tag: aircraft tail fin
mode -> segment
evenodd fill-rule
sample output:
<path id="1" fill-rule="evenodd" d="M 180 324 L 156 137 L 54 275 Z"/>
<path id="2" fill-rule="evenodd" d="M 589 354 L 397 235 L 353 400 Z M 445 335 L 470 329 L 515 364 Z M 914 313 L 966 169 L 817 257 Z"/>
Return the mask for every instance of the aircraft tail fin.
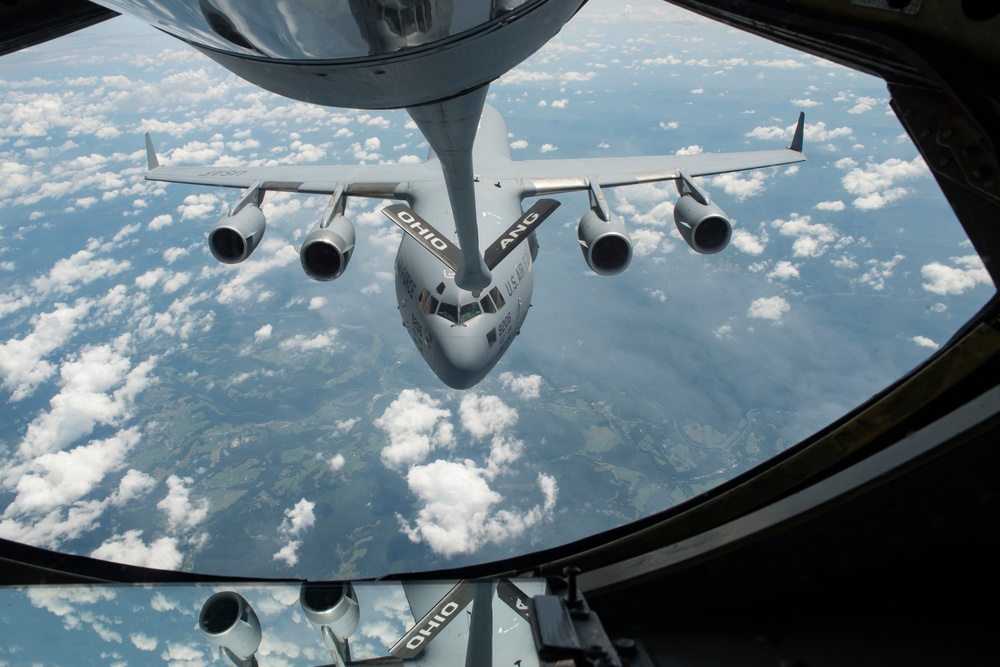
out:
<path id="1" fill-rule="evenodd" d="M 803 149 L 804 127 L 804 112 L 800 112 L 800 113 L 796 127 L 794 131 L 792 142 L 788 149 L 801 153 Z"/>
<path id="2" fill-rule="evenodd" d="M 152 171 L 160 166 L 155 151 L 150 134 L 146 132 L 145 139 L 148 171 Z"/>
<path id="3" fill-rule="evenodd" d="M 491 271 L 520 244 L 532 234 L 535 230 L 560 204 L 556 199 L 540 199 L 501 235 L 485 252 L 484 257 L 487 266 Z"/>

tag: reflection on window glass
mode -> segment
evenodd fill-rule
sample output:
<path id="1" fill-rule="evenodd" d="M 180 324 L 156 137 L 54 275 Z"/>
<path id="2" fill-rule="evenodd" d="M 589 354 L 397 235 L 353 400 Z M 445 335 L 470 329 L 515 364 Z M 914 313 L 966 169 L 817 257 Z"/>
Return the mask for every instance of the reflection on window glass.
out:
<path id="1" fill-rule="evenodd" d="M 431 296 L 425 301 L 423 312 L 427 314 L 434 314 L 437 309 L 438 305 L 438 301 L 435 297 Z"/>
<path id="2" fill-rule="evenodd" d="M 481 314 L 481 310 L 478 302 L 472 302 L 472 303 L 461 306 L 460 323 L 464 323 Z"/>
<path id="3" fill-rule="evenodd" d="M 488 346 L 491 347 L 495 344 L 497 339 L 495 327 L 487 333 Z"/>
<path id="4" fill-rule="evenodd" d="M 458 323 L 458 309 L 455 305 L 444 302 L 442 302 L 437 312 L 438 315 L 454 323 Z"/>
<path id="5" fill-rule="evenodd" d="M 498 310 L 503 308 L 505 304 L 504 298 L 502 296 L 498 288 L 495 287 L 490 290 L 489 294 L 495 302 Z"/>
<path id="6" fill-rule="evenodd" d="M 481 302 L 482 310 L 485 313 L 491 314 L 496 312 L 496 308 L 491 298 L 487 295 L 482 298 Z"/>

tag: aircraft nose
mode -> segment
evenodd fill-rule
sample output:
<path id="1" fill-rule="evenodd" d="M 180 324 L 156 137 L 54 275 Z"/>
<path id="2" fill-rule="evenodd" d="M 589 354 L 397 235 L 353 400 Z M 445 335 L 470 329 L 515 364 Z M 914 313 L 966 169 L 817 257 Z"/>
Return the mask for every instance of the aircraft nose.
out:
<path id="1" fill-rule="evenodd" d="M 479 382 L 490 370 L 490 358 L 485 340 L 470 336 L 440 337 L 440 355 L 435 364 L 435 369 L 440 379 L 449 386 L 456 389 L 467 389 Z"/>

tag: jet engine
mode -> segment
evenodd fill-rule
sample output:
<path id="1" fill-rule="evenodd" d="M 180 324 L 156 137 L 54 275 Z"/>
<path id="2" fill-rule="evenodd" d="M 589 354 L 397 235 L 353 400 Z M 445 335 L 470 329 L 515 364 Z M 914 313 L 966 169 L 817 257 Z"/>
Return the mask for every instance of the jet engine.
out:
<path id="1" fill-rule="evenodd" d="M 214 594 L 203 605 L 199 618 L 199 626 L 204 636 L 212 646 L 218 647 L 225 661 L 234 667 L 249 667 L 257 665 L 254 654 L 258 648 L 262 637 L 261 626 L 255 613 L 247 601 L 237 593 L 227 591 Z"/>
<path id="2" fill-rule="evenodd" d="M 702 254 L 713 254 L 722 251 L 728 244 L 732 235 L 732 229 L 730 221 L 726 215 L 716 204 L 706 199 L 706 203 L 702 203 L 690 194 L 681 196 L 674 209 L 675 224 L 684 241 L 695 251 Z"/>
<path id="3" fill-rule="evenodd" d="M 632 242 L 624 223 L 612 213 L 609 217 L 609 221 L 604 221 L 595 210 L 591 209 L 581 218 L 578 228 L 578 236 L 584 257 L 591 270 L 600 275 L 615 275 L 625 270 L 629 265 L 632 255 Z"/>
<path id="4" fill-rule="evenodd" d="M 337 214 L 326 224 L 322 221 L 316 225 L 303 242 L 300 252 L 300 260 L 303 268 L 307 275 L 316 280 L 327 281 L 340 277 L 346 269 L 355 245 L 355 230 L 352 222 L 341 214 Z"/>
<path id="5" fill-rule="evenodd" d="M 344 658 L 350 655 L 347 649 L 347 638 L 356 631 L 359 623 L 360 611 L 356 595 L 350 583 L 304 582 L 300 590 L 300 605 L 306 617 L 321 634 L 329 650 L 335 651 Z"/>
<path id="6" fill-rule="evenodd" d="M 264 234 L 266 225 L 265 216 L 258 206 L 251 204 L 247 204 L 234 214 L 229 215 L 218 222 L 210 232 L 208 238 L 210 250 L 215 258 L 222 263 L 231 264 L 239 263 L 247 259 L 260 243 Z"/>

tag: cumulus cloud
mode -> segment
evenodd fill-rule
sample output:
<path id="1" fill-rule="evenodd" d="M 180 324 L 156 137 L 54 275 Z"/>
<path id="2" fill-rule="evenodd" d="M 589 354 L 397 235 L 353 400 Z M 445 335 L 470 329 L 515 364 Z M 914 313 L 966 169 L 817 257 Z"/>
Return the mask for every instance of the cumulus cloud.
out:
<path id="1" fill-rule="evenodd" d="M 981 284 L 992 285 L 992 281 L 979 255 L 968 255 L 960 257 L 949 258 L 954 267 L 940 262 L 932 262 L 922 267 L 921 272 L 924 281 L 922 285 L 924 289 L 937 295 L 961 294 Z"/>
<path id="2" fill-rule="evenodd" d="M 489 435 L 493 435 L 513 426 L 517 423 L 518 415 L 517 411 L 503 403 L 499 397 L 488 395 L 481 395 L 469 392 L 462 396 L 459 412 L 463 428 L 479 440 Z"/>
<path id="3" fill-rule="evenodd" d="M 520 375 L 516 375 L 508 371 L 500 374 L 499 379 L 504 388 L 511 391 L 516 394 L 522 399 L 527 400 L 536 399 L 540 397 L 540 393 L 542 381 L 541 376 L 536 374 Z"/>
<path id="4" fill-rule="evenodd" d="M 732 232 L 731 242 L 737 249 L 747 254 L 756 256 L 763 253 L 767 241 L 766 230 L 762 230 L 761 236 L 759 237 L 748 231 L 741 228 L 737 228 Z"/>
<path id="5" fill-rule="evenodd" d="M 747 173 L 728 173 L 717 176 L 712 179 L 712 185 L 721 186 L 727 194 L 734 197 L 741 202 L 748 197 L 755 196 L 763 192 L 768 175 L 762 171 L 754 171 Z"/>
<path id="6" fill-rule="evenodd" d="M 906 256 L 898 253 L 888 260 L 881 260 L 873 259 L 866 262 L 868 269 L 858 280 L 861 284 L 865 284 L 877 291 L 881 291 L 885 288 L 886 280 L 892 276 L 894 269 Z"/>
<path id="7" fill-rule="evenodd" d="M 32 332 L 19 339 L 11 339 L 0 345 L 0 374 L 3 378 L 3 388 L 11 392 L 11 401 L 19 401 L 34 393 L 36 387 L 55 373 L 55 366 L 45 358 L 63 345 L 76 330 L 78 322 L 87 315 L 91 308 L 91 303 L 86 300 L 79 300 L 72 306 L 60 304 L 53 311 L 36 316 Z"/>
<path id="8" fill-rule="evenodd" d="M 282 241 L 270 242 L 266 239 L 254 254 L 253 260 L 229 267 L 236 273 L 231 279 L 220 287 L 216 298 L 219 303 L 228 305 L 261 298 L 260 285 L 267 282 L 260 277 L 271 270 L 284 267 L 298 261 L 298 253 L 292 245 Z"/>
<path id="9" fill-rule="evenodd" d="M 273 327 L 269 324 L 265 324 L 257 330 L 254 334 L 255 341 L 259 343 L 268 340 L 271 336 L 273 331 Z"/>
<path id="10" fill-rule="evenodd" d="M 503 500 L 502 496 L 490 488 L 484 470 L 473 466 L 469 462 L 438 461 L 412 468 L 407 475 L 408 486 L 417 497 L 422 506 L 412 524 L 400 518 L 405 533 L 413 542 L 426 544 L 434 551 L 447 557 L 459 554 L 474 552 L 488 542 L 497 543 L 517 537 L 526 530 L 551 516 L 557 499 L 558 489 L 554 478 L 541 473 L 536 481 L 543 494 L 542 502 L 526 511 L 496 510 L 495 506 Z"/>
<path id="11" fill-rule="evenodd" d="M 408 466 L 405 475 L 409 489 L 416 497 L 419 507 L 412 521 L 397 513 L 402 530 L 413 542 L 426 544 L 434 552 L 447 556 L 474 552 L 487 543 L 500 543 L 518 536 L 531 527 L 551 517 L 558 493 L 556 479 L 541 473 L 536 478 L 543 499 L 528 509 L 521 510 L 503 507 L 504 497 L 489 485 L 499 476 L 513 473 L 511 466 L 522 457 L 524 443 L 509 432 L 517 423 L 518 413 L 496 396 L 465 393 L 460 401 L 459 414 L 462 428 L 478 441 L 490 439 L 489 451 L 481 466 L 470 459 L 458 460 L 439 459 L 423 464 L 432 451 L 441 451 L 454 447 L 454 429 L 450 423 L 451 412 L 441 407 L 442 402 L 416 390 L 404 390 L 374 424 L 389 434 L 390 444 L 382 450 L 383 463 L 396 471 Z M 522 384 L 528 392 L 535 390 L 534 378 L 521 383 L 508 373 L 509 385 Z"/>
<path id="12" fill-rule="evenodd" d="M 780 260 L 767 275 L 768 281 L 798 279 L 800 276 L 797 266 L 786 260 Z"/>
<path id="13" fill-rule="evenodd" d="M 395 469 L 421 462 L 435 449 L 451 447 L 455 443 L 453 426 L 447 420 L 451 415 L 450 411 L 441 407 L 440 401 L 419 390 L 408 389 L 402 391 L 399 395 L 373 423 L 378 428 L 384 431 L 389 439 L 389 444 L 381 450 L 381 459 L 386 466 Z"/>
<path id="14" fill-rule="evenodd" d="M 775 322 L 780 322 L 784 314 L 790 310 L 790 304 L 781 296 L 758 298 L 752 302 L 747 312 L 748 317 L 767 320 Z"/>
<path id="15" fill-rule="evenodd" d="M 299 538 L 315 525 L 314 503 L 303 498 L 291 508 L 284 511 L 285 517 L 278 529 L 279 534 L 288 540 L 273 556 L 274 560 L 283 561 L 288 567 L 294 567 L 298 562 L 298 549 L 303 542 Z"/>
<path id="16" fill-rule="evenodd" d="M 203 498 L 193 503 L 190 497 L 190 486 L 193 482 L 193 478 L 187 477 L 182 478 L 175 475 L 170 475 L 167 480 L 168 494 L 156 506 L 165 513 L 169 531 L 182 531 L 191 530 L 207 518 L 209 510 L 208 500 Z"/>
<path id="17" fill-rule="evenodd" d="M 178 540 L 174 537 L 161 537 L 147 544 L 142 540 L 142 530 L 131 530 L 121 534 L 116 534 L 90 553 L 90 557 L 109 561 L 157 569 L 178 570 L 183 562 L 183 556 L 178 548 Z M 132 640 L 141 650 L 153 650 L 156 646 L 155 639 L 144 643 L 148 648 L 140 645 L 133 636 Z"/>
<path id="18" fill-rule="evenodd" d="M 917 157 L 910 161 L 905 161 L 893 157 L 881 163 L 869 162 L 862 168 L 850 163 L 843 163 L 848 170 L 842 178 L 842 185 L 847 192 L 856 196 L 852 204 L 860 210 L 877 210 L 897 201 L 911 192 L 908 188 L 898 185 L 899 181 L 906 181 L 929 176 L 929 171 L 921 156 Z"/>
<path id="19" fill-rule="evenodd" d="M 813 223 L 810 216 L 800 216 L 793 213 L 789 220 L 776 220 L 771 223 L 783 236 L 790 236 L 794 238 L 792 248 L 794 257 L 818 257 L 824 254 L 832 243 L 837 240 L 838 234 L 832 226 L 821 223 Z"/>
<path id="20" fill-rule="evenodd" d="M 331 328 L 326 331 L 310 336 L 300 334 L 288 339 L 284 340 L 279 343 L 279 349 L 286 350 L 304 352 L 318 350 L 334 351 L 336 339 L 339 332 L 337 328 Z"/>
<path id="21" fill-rule="evenodd" d="M 934 350 L 938 349 L 940 347 L 938 343 L 931 339 L 927 337 L 918 335 L 911 338 L 912 341 L 919 346 L 922 347 Z"/>
<path id="22" fill-rule="evenodd" d="M 116 260 L 96 257 L 96 253 L 87 249 L 79 251 L 68 258 L 57 261 L 47 275 L 39 277 L 32 281 L 32 286 L 38 291 L 44 294 L 51 292 L 66 294 L 73 292 L 79 287 L 103 278 L 117 275 L 130 268 L 131 264 L 125 260 Z"/>

